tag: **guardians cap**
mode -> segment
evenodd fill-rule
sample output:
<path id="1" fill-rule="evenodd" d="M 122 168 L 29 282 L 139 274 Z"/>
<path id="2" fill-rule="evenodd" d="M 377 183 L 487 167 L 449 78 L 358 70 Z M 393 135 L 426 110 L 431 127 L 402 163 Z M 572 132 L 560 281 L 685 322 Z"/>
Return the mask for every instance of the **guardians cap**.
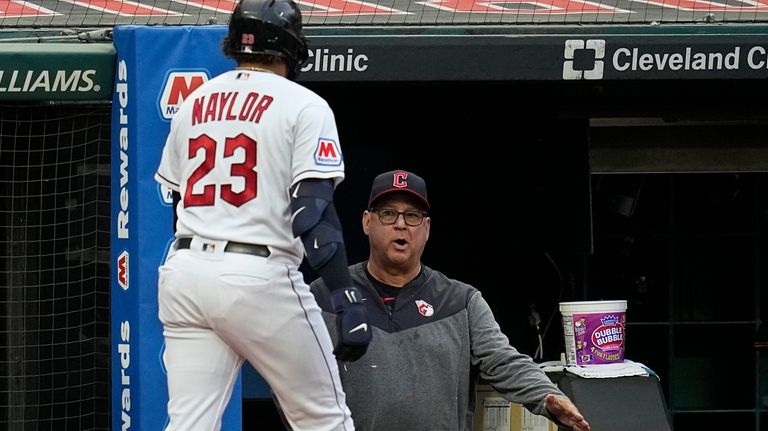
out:
<path id="1" fill-rule="evenodd" d="M 413 173 L 403 170 L 394 170 L 377 175 L 373 181 L 368 204 L 369 209 L 374 201 L 387 194 L 394 192 L 402 192 L 409 193 L 418 198 L 425 206 L 428 210 L 430 207 L 427 195 L 426 183 L 423 178 Z"/>

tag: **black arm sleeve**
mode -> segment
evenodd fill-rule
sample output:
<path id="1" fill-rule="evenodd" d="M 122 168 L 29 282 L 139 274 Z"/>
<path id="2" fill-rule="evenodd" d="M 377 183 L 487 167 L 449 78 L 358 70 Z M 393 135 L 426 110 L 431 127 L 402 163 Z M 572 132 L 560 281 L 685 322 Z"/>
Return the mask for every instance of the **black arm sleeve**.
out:
<path id="1" fill-rule="evenodd" d="M 342 242 L 337 245 L 335 254 L 320 268 L 314 268 L 320 277 L 323 279 L 330 290 L 353 286 L 348 267 L 348 262 L 344 243 Z M 332 202 L 326 209 L 323 215 L 323 220 L 332 225 L 337 226 L 341 231 L 341 225 Z"/>
<path id="2" fill-rule="evenodd" d="M 334 190 L 334 183 L 332 179 L 323 179 L 311 178 L 300 181 L 289 190 L 291 196 L 292 228 L 295 236 L 300 237 L 305 249 L 308 263 L 326 283 L 330 290 L 352 286 L 349 271 L 341 224 L 336 211 L 333 200 Z"/>

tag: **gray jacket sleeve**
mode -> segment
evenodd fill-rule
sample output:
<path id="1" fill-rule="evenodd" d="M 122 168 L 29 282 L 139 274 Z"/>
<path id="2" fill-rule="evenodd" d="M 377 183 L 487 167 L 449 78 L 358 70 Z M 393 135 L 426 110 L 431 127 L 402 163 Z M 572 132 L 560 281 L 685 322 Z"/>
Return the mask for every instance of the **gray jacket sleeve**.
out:
<path id="1" fill-rule="evenodd" d="M 488 304 L 479 291 L 470 297 L 467 309 L 468 313 L 471 344 L 472 366 L 479 370 L 479 376 L 504 398 L 512 402 L 524 405 L 532 413 L 552 418 L 546 408 L 544 398 L 549 394 L 565 395 L 551 381 L 531 357 L 520 352 L 510 344 L 508 339 L 501 330 Z"/>

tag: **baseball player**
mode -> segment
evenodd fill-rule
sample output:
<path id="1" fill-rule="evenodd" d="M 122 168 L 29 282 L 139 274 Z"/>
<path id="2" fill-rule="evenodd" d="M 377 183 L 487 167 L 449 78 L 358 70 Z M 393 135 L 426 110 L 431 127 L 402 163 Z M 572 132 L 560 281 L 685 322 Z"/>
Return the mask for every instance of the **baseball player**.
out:
<path id="1" fill-rule="evenodd" d="M 236 61 L 237 68 L 220 74 L 189 95 L 173 118 L 155 179 L 174 191 L 175 242 L 159 272 L 159 315 L 164 331 L 168 392 L 168 431 L 220 430 L 222 415 L 243 362 L 247 359 L 270 386 L 294 430 L 354 430 L 340 381 L 337 361 L 355 361 L 365 353 L 371 338 L 366 311 L 349 274 L 341 226 L 332 201 L 335 188 L 344 178 L 344 166 L 334 114 L 324 99 L 293 81 L 308 54 L 298 7 L 291 0 L 242 0 L 234 9 L 223 45 L 224 54 Z M 332 302 L 338 317 L 339 332 L 335 348 L 316 302 L 298 267 L 304 258 L 332 288 Z"/>

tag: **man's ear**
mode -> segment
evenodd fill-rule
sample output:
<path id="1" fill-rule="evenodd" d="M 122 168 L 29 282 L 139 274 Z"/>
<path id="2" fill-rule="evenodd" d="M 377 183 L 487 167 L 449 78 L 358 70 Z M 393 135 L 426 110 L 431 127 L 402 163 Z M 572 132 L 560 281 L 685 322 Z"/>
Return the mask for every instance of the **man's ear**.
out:
<path id="1" fill-rule="evenodd" d="M 367 237 L 369 234 L 369 227 L 371 219 L 371 214 L 368 210 L 364 210 L 362 217 L 362 222 L 361 220 L 363 231 Z"/>

